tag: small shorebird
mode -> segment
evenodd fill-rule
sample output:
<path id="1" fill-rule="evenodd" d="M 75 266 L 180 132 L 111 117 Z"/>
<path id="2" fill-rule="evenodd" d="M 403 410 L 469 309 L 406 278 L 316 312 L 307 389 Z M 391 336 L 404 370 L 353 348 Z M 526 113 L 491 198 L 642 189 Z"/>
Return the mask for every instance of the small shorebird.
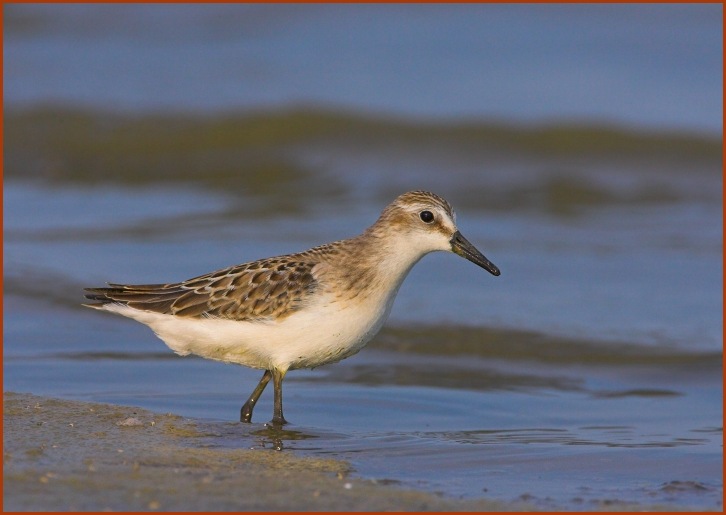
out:
<path id="1" fill-rule="evenodd" d="M 193 354 L 206 358 L 265 370 L 263 376 L 241 410 L 241 422 L 250 422 L 255 405 L 271 378 L 274 385 L 273 425 L 285 425 L 282 406 L 282 380 L 289 370 L 314 367 L 337 362 L 358 352 L 379 330 L 387 318 L 400 285 L 413 266 L 425 255 L 434 251 L 452 251 L 498 276 L 501 271 L 457 231 L 454 210 L 446 200 L 430 192 L 412 191 L 401 195 L 385 208 L 377 221 L 359 236 L 316 247 L 303 252 L 244 263 L 177 283 L 142 285 L 109 284 L 108 288 L 87 288 L 86 298 L 97 302 L 86 306 L 126 316 L 149 326 L 172 350 L 181 355 Z"/>

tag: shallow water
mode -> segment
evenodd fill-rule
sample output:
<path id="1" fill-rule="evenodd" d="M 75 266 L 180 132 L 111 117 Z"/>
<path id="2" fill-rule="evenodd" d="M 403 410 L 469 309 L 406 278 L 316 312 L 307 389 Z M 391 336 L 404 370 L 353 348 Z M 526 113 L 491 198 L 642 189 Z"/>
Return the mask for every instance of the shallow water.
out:
<path id="1" fill-rule="evenodd" d="M 49 188 L 11 182 L 5 186 L 5 272 L 4 387 L 9 390 L 131 405 L 203 419 L 210 436 L 202 445 L 282 449 L 348 460 L 359 475 L 453 496 L 525 500 L 541 507 L 592 508 L 628 502 L 712 508 L 720 506 L 722 461 L 720 320 L 715 305 L 720 302 L 718 237 L 710 227 L 697 236 L 691 229 L 704 206 L 643 209 L 640 221 L 611 209 L 606 229 L 598 217 L 540 220 L 473 212 L 460 215 L 460 224 L 504 271 L 495 279 L 451 255 L 429 256 L 414 270 L 402 289 L 387 328 L 361 354 L 336 365 L 288 374 L 286 381 L 286 417 L 294 423 L 279 434 L 261 424 L 271 416 L 271 394 L 263 395 L 251 426 L 236 424 L 239 407 L 259 379 L 259 371 L 172 355 L 144 326 L 80 308 L 80 287 L 109 280 L 138 281 L 173 280 L 246 259 L 293 250 L 337 237 L 341 226 L 360 226 L 358 212 L 338 214 L 332 227 L 321 215 L 226 223 L 218 232 L 185 220 L 224 209 L 225 201 L 183 190 L 150 195 L 125 189 Z M 98 205 L 113 213 L 133 207 L 131 216 L 86 216 Z M 662 227 L 642 238 L 637 252 L 638 227 Z M 671 276 L 686 263 L 693 267 L 681 278 Z M 520 241 L 497 225 L 519 228 Z M 602 244 L 592 231 L 616 235 Z M 682 248 L 683 238 L 699 244 Z M 165 195 L 173 202 L 158 204 Z"/>
<path id="2" fill-rule="evenodd" d="M 5 11 L 5 67 L 4 100 L 19 104 L 53 101 L 124 110 L 192 110 L 225 112 L 230 108 L 265 108 L 298 104 L 330 105 L 410 116 L 479 117 L 533 122 L 581 118 L 654 127 L 671 127 L 721 132 L 722 124 L 722 6 L 717 4 L 569 5 L 256 5 L 35 5 L 8 5 Z"/>
<path id="3" fill-rule="evenodd" d="M 8 36 L 6 67 L 27 56 L 25 68 L 6 82 L 4 221 L 4 390 L 133 405 L 200 419 L 208 434 L 199 445 L 262 448 L 346 459 L 361 476 L 454 496 L 528 501 L 544 508 L 582 509 L 616 507 L 627 502 L 719 510 L 722 496 L 722 157 L 720 125 L 702 111 L 695 121 L 670 112 L 671 124 L 651 131 L 624 128 L 659 124 L 648 104 L 609 110 L 621 128 L 582 121 L 594 116 L 583 101 L 574 121 L 527 127 L 480 117 L 457 118 L 457 106 L 443 107 L 445 121 L 426 108 L 426 94 L 409 89 L 417 117 L 405 106 L 380 115 L 334 108 L 334 94 L 327 108 L 285 109 L 286 92 L 272 91 L 268 104 L 252 95 L 237 103 L 219 96 L 220 105 L 259 109 L 218 114 L 200 98 L 193 114 L 179 108 L 206 84 L 182 84 L 166 105 L 152 90 L 143 98 L 98 86 L 84 92 L 66 81 L 67 70 L 45 68 L 44 44 L 61 39 L 81 60 L 130 50 L 141 33 L 154 42 L 153 26 L 174 27 L 166 18 L 134 26 L 140 8 L 123 21 L 101 9 L 49 18 L 52 7 L 13 8 L 4 21 L 19 24 Z M 434 190 L 453 202 L 461 231 L 503 271 L 496 278 L 451 254 L 428 255 L 416 266 L 402 287 L 387 326 L 362 353 L 336 365 L 287 375 L 285 416 L 294 423 L 278 433 L 262 424 L 271 416 L 271 393 L 263 394 L 252 425 L 238 424 L 239 408 L 259 379 L 259 371 L 173 355 L 148 329 L 133 322 L 82 308 L 82 288 L 111 281 L 134 283 L 176 281 L 247 260 L 296 251 L 361 232 L 397 193 L 419 188 Z M 671 50 L 661 71 L 699 49 L 709 22 L 694 14 L 680 30 L 696 34 L 693 45 Z M 232 54 L 238 39 L 220 41 L 199 29 L 196 60 L 208 55 L 207 45 Z M 90 48 L 104 22 L 114 34 L 104 51 Z M 258 45 L 280 31 L 274 9 L 257 40 Z M 522 96 L 506 121 L 519 120 L 518 112 L 539 113 Z M 616 51 L 587 80 L 597 79 L 619 63 Z M 658 84 L 687 92 L 681 72 Z M 652 33 L 644 31 L 635 55 L 645 56 Z M 658 35 L 679 21 L 663 11 Z M 281 49 L 268 61 L 289 72 Z M 115 112 L 99 109 L 107 94 L 117 102 Z M 706 57 L 692 76 L 711 77 Z M 426 11 L 418 23 L 435 23 L 436 11 Z M 346 107 L 371 108 L 370 96 Z M 51 72 L 61 84 L 49 94 Z M 350 22 L 346 8 L 335 15 Z M 398 100 L 392 93 L 378 107 Z"/>

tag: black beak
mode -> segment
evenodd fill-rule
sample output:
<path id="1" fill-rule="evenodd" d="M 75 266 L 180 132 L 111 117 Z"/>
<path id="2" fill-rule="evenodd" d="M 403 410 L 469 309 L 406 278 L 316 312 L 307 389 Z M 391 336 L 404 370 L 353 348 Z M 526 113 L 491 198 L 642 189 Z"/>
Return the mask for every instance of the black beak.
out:
<path id="1" fill-rule="evenodd" d="M 500 276 L 500 270 L 492 263 L 477 249 L 458 231 L 456 231 L 450 240 L 452 251 L 457 254 L 485 269 L 495 276 Z"/>

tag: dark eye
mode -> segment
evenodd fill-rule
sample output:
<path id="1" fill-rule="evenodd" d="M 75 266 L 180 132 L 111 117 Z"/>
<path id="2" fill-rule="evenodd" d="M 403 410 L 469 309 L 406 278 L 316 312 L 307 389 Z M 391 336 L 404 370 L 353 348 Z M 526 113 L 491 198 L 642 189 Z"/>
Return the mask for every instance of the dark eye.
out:
<path id="1" fill-rule="evenodd" d="M 434 217 L 433 213 L 427 210 L 425 210 L 420 213 L 420 217 L 423 222 L 427 223 L 431 223 L 434 221 Z"/>

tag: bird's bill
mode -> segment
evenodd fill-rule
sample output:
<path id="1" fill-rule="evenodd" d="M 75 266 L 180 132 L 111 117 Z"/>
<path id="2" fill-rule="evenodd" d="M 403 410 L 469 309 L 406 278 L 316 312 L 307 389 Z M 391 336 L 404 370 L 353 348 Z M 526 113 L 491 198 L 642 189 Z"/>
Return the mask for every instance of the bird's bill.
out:
<path id="1" fill-rule="evenodd" d="M 500 276 L 500 270 L 491 262 L 477 249 L 457 230 L 453 235 L 450 241 L 452 251 L 457 254 L 485 269 L 495 276 Z"/>

